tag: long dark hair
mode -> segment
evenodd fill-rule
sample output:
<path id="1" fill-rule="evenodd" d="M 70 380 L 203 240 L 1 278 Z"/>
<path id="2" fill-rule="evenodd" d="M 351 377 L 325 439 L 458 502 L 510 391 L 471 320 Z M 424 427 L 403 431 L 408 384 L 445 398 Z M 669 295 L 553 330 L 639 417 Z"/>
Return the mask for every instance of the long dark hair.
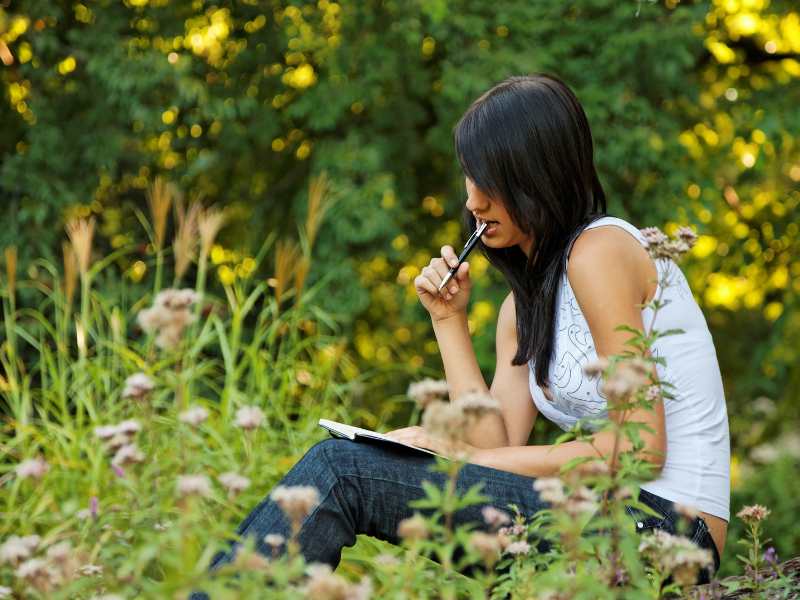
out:
<path id="1" fill-rule="evenodd" d="M 531 256 L 527 257 L 520 247 L 492 248 L 480 243 L 480 248 L 491 264 L 500 270 L 510 285 L 515 301 L 518 348 L 511 365 L 521 365 L 534 359 L 536 383 L 545 387 L 553 348 L 556 310 L 556 295 L 565 270 L 567 249 L 585 226 L 606 213 L 606 199 L 593 162 L 593 142 L 587 118 L 576 96 L 562 80 L 552 74 L 536 73 L 529 76 L 510 77 L 487 91 L 472 103 L 454 128 L 455 148 L 463 171 L 483 193 L 502 202 L 516 226 L 534 239 Z M 463 221 L 469 232 L 475 230 L 475 217 L 464 207 Z"/>

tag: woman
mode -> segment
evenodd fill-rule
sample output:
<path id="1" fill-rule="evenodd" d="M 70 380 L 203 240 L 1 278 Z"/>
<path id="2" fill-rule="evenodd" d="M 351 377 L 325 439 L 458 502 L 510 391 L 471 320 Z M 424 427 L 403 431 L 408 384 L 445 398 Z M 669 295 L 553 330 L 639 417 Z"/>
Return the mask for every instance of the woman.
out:
<path id="1" fill-rule="evenodd" d="M 560 467 L 577 456 L 597 456 L 587 442 L 574 441 L 554 446 L 526 445 L 538 412 L 566 429 L 580 417 L 606 414 L 607 407 L 596 380 L 584 376 L 582 366 L 596 358 L 621 353 L 630 334 L 614 329 L 622 323 L 643 330 L 653 311 L 639 307 L 660 292 L 670 303 L 658 312 L 659 329 L 679 327 L 686 333 L 659 339 L 652 352 L 666 359 L 667 366 L 654 374 L 674 384 L 675 399 L 657 403 L 656 410 L 635 412 L 628 418 L 649 424 L 643 456 L 655 465 L 658 476 L 642 488 L 640 499 L 664 516 L 642 518 L 630 511 L 640 531 L 658 527 L 675 532 L 680 504 L 698 511 L 689 534 L 700 546 L 711 549 L 718 569 L 729 517 L 729 444 L 727 414 L 715 350 L 706 323 L 679 269 L 668 259 L 652 260 L 645 248 L 647 243 L 636 226 L 605 214 L 605 196 L 594 167 L 592 138 L 585 114 L 571 90 L 555 76 L 540 74 L 507 79 L 476 99 L 455 128 L 455 146 L 466 180 L 465 222 L 471 231 L 482 221 L 491 222 L 479 245 L 491 263 L 502 272 L 512 289 L 500 308 L 496 334 L 497 366 L 490 389 L 484 381 L 472 347 L 466 313 L 471 286 L 468 263 L 464 262 L 447 288 L 438 293 L 438 285 L 457 259 L 454 249 L 446 245 L 414 281 L 420 301 L 430 313 L 452 399 L 472 389 L 488 393 L 501 404 L 501 414 L 486 415 L 464 436 L 473 454 L 457 480 L 461 493 L 479 481 L 497 509 L 514 503 L 529 516 L 545 506 L 531 485 L 536 477 L 556 475 Z M 305 519 L 297 537 L 306 560 L 338 565 L 343 546 L 353 546 L 359 533 L 398 543 L 397 524 L 414 513 L 407 503 L 423 496 L 423 478 L 443 485 L 443 474 L 429 471 L 433 458 L 420 453 L 332 438 L 315 444 L 281 481 L 282 485 L 315 485 L 322 503 Z M 258 551 L 270 555 L 263 538 L 268 532 L 289 535 L 290 525 L 269 495 L 240 526 L 239 535 L 255 537 Z M 440 452 L 447 447 L 417 426 L 392 431 L 389 436 Z M 480 505 L 458 512 L 455 523 L 482 523 Z M 614 438 L 600 431 L 594 435 L 594 445 L 610 456 Z M 673 285 L 658 289 L 665 268 L 671 270 Z M 233 558 L 233 551 L 216 556 L 212 569 Z"/>

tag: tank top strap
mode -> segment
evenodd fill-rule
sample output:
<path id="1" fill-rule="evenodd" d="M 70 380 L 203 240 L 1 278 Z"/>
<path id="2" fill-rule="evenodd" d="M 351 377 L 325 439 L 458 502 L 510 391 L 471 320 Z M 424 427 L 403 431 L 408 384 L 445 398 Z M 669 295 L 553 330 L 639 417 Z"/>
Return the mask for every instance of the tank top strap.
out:
<path id="1" fill-rule="evenodd" d="M 566 257 L 568 258 L 571 252 L 573 244 L 582 231 L 606 225 L 614 225 L 620 227 L 628 232 L 642 244 L 646 248 L 649 246 L 644 236 L 636 226 L 621 218 L 613 216 L 607 215 L 596 219 L 586 226 L 578 233 L 574 235 L 568 246 Z"/>

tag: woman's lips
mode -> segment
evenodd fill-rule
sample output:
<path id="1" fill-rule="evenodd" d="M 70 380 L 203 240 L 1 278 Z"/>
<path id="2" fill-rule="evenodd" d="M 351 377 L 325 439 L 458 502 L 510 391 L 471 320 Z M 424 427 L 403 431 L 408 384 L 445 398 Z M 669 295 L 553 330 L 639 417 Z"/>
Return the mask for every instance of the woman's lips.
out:
<path id="1" fill-rule="evenodd" d="M 499 223 L 497 221 L 489 220 L 484 220 L 479 218 L 475 218 L 478 226 L 485 222 L 489 225 L 488 226 L 482 235 L 491 235 L 495 233 Z"/>

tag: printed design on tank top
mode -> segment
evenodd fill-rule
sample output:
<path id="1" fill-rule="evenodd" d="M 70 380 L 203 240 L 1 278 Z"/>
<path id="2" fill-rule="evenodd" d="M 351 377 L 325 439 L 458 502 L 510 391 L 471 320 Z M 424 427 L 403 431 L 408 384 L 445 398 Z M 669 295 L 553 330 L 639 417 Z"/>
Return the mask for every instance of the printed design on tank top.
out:
<path id="1" fill-rule="evenodd" d="M 583 366 L 596 357 L 596 353 L 591 333 L 565 273 L 559 293 L 565 295 L 559 306 L 556 331 L 555 352 L 556 360 L 552 363 L 550 371 L 550 386 L 552 404 L 563 413 L 575 417 L 592 417 L 605 416 L 607 409 L 607 399 L 601 390 L 601 377 L 590 377 L 584 373 Z"/>
<path id="2" fill-rule="evenodd" d="M 542 395 L 554 410 L 552 415 L 560 425 L 569 427 L 572 419 L 585 417 L 594 418 L 607 416 L 607 398 L 602 390 L 602 377 L 588 377 L 582 368 L 597 357 L 596 351 L 590 329 L 572 289 L 565 271 L 557 297 L 558 307 L 554 345 L 554 358 L 551 362 L 547 386 L 541 389 Z M 678 296 L 682 299 L 692 299 L 692 294 L 684 274 L 675 262 L 669 259 L 658 259 L 654 261 L 660 286 L 663 281 L 665 287 L 660 298 L 668 303 L 660 311 L 668 310 L 668 306 Z M 660 357 L 662 353 L 657 344 L 650 349 L 654 357 Z M 662 380 L 669 382 L 669 378 L 661 366 L 657 366 Z M 532 359 L 529 363 L 530 369 L 535 369 L 535 363 Z M 649 317 L 643 324 L 645 328 L 650 327 Z M 637 236 L 641 243 L 645 240 Z M 659 295 L 660 287 L 655 296 Z"/>

